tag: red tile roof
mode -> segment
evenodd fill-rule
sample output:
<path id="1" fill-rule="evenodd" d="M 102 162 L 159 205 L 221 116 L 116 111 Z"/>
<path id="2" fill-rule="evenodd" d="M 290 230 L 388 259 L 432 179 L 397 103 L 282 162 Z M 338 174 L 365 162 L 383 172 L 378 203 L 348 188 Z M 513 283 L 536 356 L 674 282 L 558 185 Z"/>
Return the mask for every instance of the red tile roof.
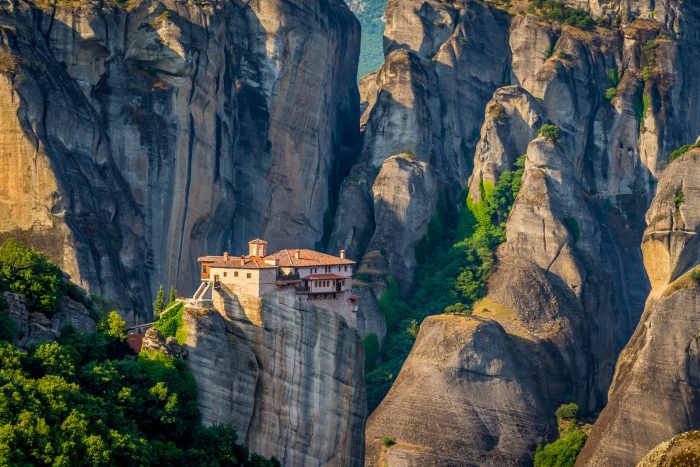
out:
<path id="1" fill-rule="evenodd" d="M 349 277 L 333 274 L 313 274 L 315 275 L 311 275 L 301 278 L 304 280 L 332 280 L 349 279 Z"/>
<path id="2" fill-rule="evenodd" d="M 306 249 L 285 249 L 267 256 L 266 259 L 279 259 L 281 267 L 320 266 L 329 265 L 352 265 L 356 263 L 348 259 L 342 259 L 338 257 Z M 296 252 L 299 252 L 299 258 L 296 258 Z"/>
<path id="3" fill-rule="evenodd" d="M 264 260 L 278 259 L 280 267 L 307 267 L 333 265 L 355 265 L 354 261 L 315 251 L 306 249 L 284 249 L 263 258 L 259 257 L 245 256 L 241 257 L 229 256 L 227 261 L 223 256 L 203 256 L 197 259 L 199 262 L 212 263 L 211 267 L 262 269 L 277 267 L 276 266 L 265 264 Z M 240 262 L 241 258 L 246 259 L 246 264 L 241 266 Z M 259 241 L 264 243 L 264 240 L 257 239 L 250 242 L 253 243 Z M 298 251 L 300 258 L 295 258 Z"/>
<path id="4" fill-rule="evenodd" d="M 223 257 L 215 257 L 216 259 L 210 267 L 218 268 L 241 269 L 271 269 L 278 267 L 270 264 L 266 264 L 264 258 L 260 257 L 250 256 L 237 257 L 229 256 L 227 261 Z"/>

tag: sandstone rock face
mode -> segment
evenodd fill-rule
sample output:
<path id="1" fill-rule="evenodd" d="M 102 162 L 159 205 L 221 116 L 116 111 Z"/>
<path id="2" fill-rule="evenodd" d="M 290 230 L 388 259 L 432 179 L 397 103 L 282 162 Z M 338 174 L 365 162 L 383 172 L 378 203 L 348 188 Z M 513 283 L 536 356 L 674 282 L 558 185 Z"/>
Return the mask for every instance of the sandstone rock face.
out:
<path id="1" fill-rule="evenodd" d="M 307 302 L 297 302 L 294 292 L 277 292 L 258 298 L 233 295 L 223 287 L 215 293 L 213 309 L 185 308 L 183 320 L 187 333 L 188 364 L 199 386 L 198 401 L 205 423 L 233 423 L 242 439 L 249 448 L 266 456 L 275 456 L 286 466 L 360 466 L 363 462 L 364 445 L 363 434 L 366 411 L 366 399 L 363 377 L 363 354 L 358 336 L 339 314 L 318 308 Z"/>
<path id="2" fill-rule="evenodd" d="M 637 465 L 637 467 L 671 467 L 677 465 L 697 465 L 700 461 L 700 431 L 689 431 L 660 444 L 648 453 L 644 457 Z"/>
<path id="3" fill-rule="evenodd" d="M 114 298 L 133 315 L 149 316 L 145 306 L 159 283 L 172 284 L 185 294 L 195 286 L 196 258 L 206 252 L 241 249 L 252 236 L 266 236 L 272 247 L 313 246 L 323 235 L 323 216 L 353 160 L 358 133 L 359 110 L 356 77 L 359 25 L 340 0 L 283 0 L 209 3 L 143 0 L 123 6 L 89 2 L 64 4 L 52 9 L 47 4 L 18 2 L 1 10 L 4 31 L 1 42 L 0 97 L 3 153 L 0 180 L 0 235 L 20 237 L 46 252 L 83 287 Z"/>
<path id="4" fill-rule="evenodd" d="M 620 25 L 589 32 L 550 23 L 523 14 L 512 18 L 503 44 L 493 35 L 483 54 L 497 52 L 508 60 L 502 84 L 483 101 L 479 116 L 480 137 L 465 149 L 469 157 L 474 156 L 474 171 L 469 182 L 470 196 L 478 200 L 481 181 L 492 182 L 522 154 L 527 153 L 522 187 L 506 224 L 507 242 L 498 249 L 498 265 L 489 282 L 487 297 L 475 305 L 473 318 L 449 316 L 425 320 L 413 350 L 387 397 L 367 421 L 367 465 L 375 465 L 386 458 L 398 465 L 528 465 L 535 445 L 556 437 L 555 408 L 572 396 L 586 414 L 595 415 L 605 404 L 617 357 L 635 329 L 654 278 L 647 279 L 639 247 L 644 234 L 644 215 L 655 194 L 657 180 L 672 150 L 695 139 L 700 125 L 696 107 L 687 107 L 684 98 L 696 103 L 699 93 L 696 76 L 699 15 L 697 7 L 668 1 L 668 13 L 651 19 L 635 2 L 599 2 L 601 19 L 620 17 Z M 418 46 L 395 26 L 386 44 L 388 66 L 396 54 Z M 478 384 L 463 362 L 467 355 L 475 361 L 498 362 L 503 371 L 482 371 Z M 561 134 L 556 142 L 533 136 L 544 122 L 555 123 Z M 487 349 L 474 338 L 485 321 L 498 328 Z M 669 261 L 667 275 L 685 272 L 694 260 L 684 257 L 684 261 Z M 379 440 L 384 436 L 396 436 L 397 445 L 384 450 Z M 436 168 L 439 188 L 447 184 L 445 172 Z M 480 13 L 473 9 L 469 26 L 481 24 Z M 477 28 L 464 30 L 467 38 L 486 34 Z M 365 132 L 365 152 L 373 121 L 370 113 Z M 537 357 L 520 360 L 513 347 Z M 418 57 L 436 48 L 427 44 L 415 52 Z M 617 92 L 609 104 L 604 96 L 610 86 Z M 425 357 L 432 348 L 442 348 L 440 356 Z M 422 22 L 424 28 L 437 27 L 438 19 Z M 508 410 L 493 394 L 505 394 Z M 611 68 L 617 71 L 619 83 L 609 77 Z M 538 386 L 542 380 L 552 384 L 545 391 Z M 661 440 L 654 440 L 634 462 Z M 429 9 L 414 8 L 427 19 Z M 453 338 L 452 328 L 460 329 L 460 339 Z M 382 97 L 378 97 L 371 112 L 376 113 Z M 451 321 L 449 325 L 437 326 L 437 319 Z M 454 64 L 454 73 L 462 73 L 461 65 Z M 617 3 L 630 6 L 623 14 Z M 469 415 L 451 418 L 449 412 Z M 664 434 L 666 440 L 678 432 Z"/>
<path id="5" fill-rule="evenodd" d="M 20 295 L 4 291 L 4 297 L 8 305 L 9 318 L 17 324 L 16 344 L 21 347 L 44 341 L 51 341 L 57 338 L 62 328 L 70 325 L 80 332 L 89 332 L 95 330 L 96 323 L 90 316 L 89 312 L 83 305 L 68 298 L 64 299 L 61 305 L 61 309 L 49 320 L 44 314 L 35 312 L 29 313 L 23 299 Z"/>
<path id="6" fill-rule="evenodd" d="M 700 328 L 700 289 L 695 273 L 700 258 L 697 240 L 700 229 L 700 189 L 699 174 L 700 150 L 694 150 L 673 162 L 663 171 L 659 180 L 658 193 L 647 214 L 648 227 L 645 232 L 642 247 L 645 262 L 653 287 L 643 316 L 634 334 L 618 360 L 614 380 L 609 392 L 609 402 L 592 428 L 589 440 L 579 458 L 577 465 L 633 465 L 657 444 L 678 434 L 696 427 L 700 424 L 700 411 L 697 401 L 700 396 L 700 349 L 697 335 Z M 677 195 L 682 191 L 682 201 Z"/>
<path id="7" fill-rule="evenodd" d="M 370 298 L 363 301 L 364 322 L 358 322 L 358 329 L 378 334 L 381 342 L 384 333 L 383 318 L 375 304 L 385 289 L 387 275 L 396 278 L 404 294 L 408 293 L 416 266 L 413 249 L 424 234 L 440 199 L 449 213 L 456 213 L 459 195 L 469 175 L 473 148 L 476 144 L 484 107 L 498 87 L 507 83 L 509 51 L 507 44 L 508 17 L 503 12 L 471 0 L 450 5 L 436 1 L 392 1 L 388 3 L 385 36 L 385 62 L 378 72 L 366 76 L 361 83 L 363 144 L 359 160 L 342 186 L 328 249 L 347 244 L 354 257 L 360 259 L 359 272 L 372 276 L 363 292 Z M 388 198 L 384 195 L 398 186 L 391 178 L 376 176 L 386 171 L 384 162 L 399 154 L 409 154 L 424 165 L 426 172 L 434 174 L 430 183 L 436 188 L 414 190 L 409 193 L 410 201 L 404 195 Z M 421 206 L 419 218 L 388 216 L 384 213 L 406 211 L 405 206 Z M 357 290 L 363 290 L 361 281 Z"/>

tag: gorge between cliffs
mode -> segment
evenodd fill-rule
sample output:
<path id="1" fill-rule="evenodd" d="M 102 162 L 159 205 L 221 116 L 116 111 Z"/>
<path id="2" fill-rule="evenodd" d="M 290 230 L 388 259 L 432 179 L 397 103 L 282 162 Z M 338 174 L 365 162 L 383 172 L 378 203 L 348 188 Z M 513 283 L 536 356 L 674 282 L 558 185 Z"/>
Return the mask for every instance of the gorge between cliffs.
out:
<path id="1" fill-rule="evenodd" d="M 180 292 L 167 310 L 177 321 L 170 335 L 158 324 L 146 333 L 143 347 L 182 360 L 197 384 L 196 402 L 203 425 L 232 424 L 242 445 L 285 466 L 629 466 L 700 462 L 700 333 L 700 3 L 686 0 L 387 0 L 380 68 L 358 79 L 361 25 L 343 0 L 8 0 L 0 5 L 0 239 L 14 239 L 46 255 L 85 296 L 103 297 L 115 305 L 129 327 L 161 322 L 151 306 L 161 286 Z M 351 300 L 359 305 L 352 321 L 286 289 L 249 298 L 220 286 L 205 307 L 197 304 L 201 256 L 244 254 L 253 238 L 266 239 L 272 251 L 317 251 L 353 260 Z M 65 322 L 84 331 L 94 329 L 77 303 L 63 301 L 60 319 L 36 315 L 28 297 L 0 285 L 10 318 L 19 324 L 15 344 L 28 352 L 35 343 L 58 338 Z M 349 2 L 355 13 L 377 6 L 369 1 Z"/>

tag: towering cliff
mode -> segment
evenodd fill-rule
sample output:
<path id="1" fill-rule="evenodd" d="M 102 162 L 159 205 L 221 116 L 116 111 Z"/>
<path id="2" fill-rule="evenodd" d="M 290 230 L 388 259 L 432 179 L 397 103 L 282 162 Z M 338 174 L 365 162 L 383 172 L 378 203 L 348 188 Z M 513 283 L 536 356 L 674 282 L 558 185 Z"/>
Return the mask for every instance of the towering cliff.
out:
<path id="1" fill-rule="evenodd" d="M 364 440 L 363 432 L 366 414 L 366 399 L 363 377 L 363 355 L 358 336 L 340 314 L 297 300 L 293 291 L 267 294 L 260 298 L 237 295 L 223 287 L 215 292 L 213 308 L 185 308 L 183 322 L 187 335 L 185 345 L 188 364 L 198 384 L 198 401 L 205 424 L 233 423 L 248 448 L 268 456 L 275 456 L 286 466 L 363 466 Z"/>
<path id="2" fill-rule="evenodd" d="M 363 80 L 364 163 L 378 166 L 402 144 L 434 169 L 441 202 L 449 208 L 473 166 L 469 196 L 474 200 L 523 154 L 527 154 L 522 186 L 506 223 L 506 242 L 498 249 L 498 259 L 485 299 L 475 305 L 472 317 L 448 315 L 427 319 L 392 389 L 367 422 L 367 463 L 374 466 L 380 458 L 406 465 L 528 464 L 537 444 L 546 442 L 556 435 L 555 408 L 573 398 L 586 414 L 595 415 L 605 404 L 616 361 L 642 313 L 649 289 L 639 249 L 644 230 L 644 215 L 656 191 L 657 179 L 672 150 L 696 139 L 700 129 L 698 70 L 700 6 L 672 0 L 650 12 L 645 2 L 594 2 L 566 2 L 589 8 L 599 25 L 582 22 L 580 28 L 549 21 L 546 9 L 535 10 L 534 15 L 496 9 L 472 0 L 453 4 L 392 2 L 387 7 L 386 62 L 378 73 Z M 377 245 L 369 234 L 355 246 L 368 249 L 359 270 L 395 275 L 410 295 L 410 276 L 392 263 L 392 253 L 403 258 L 405 270 L 416 270 L 410 254 L 401 256 L 394 241 Z M 376 232 L 385 218 L 377 217 L 375 188 L 363 215 L 374 218 Z M 406 224 L 410 231 L 426 232 L 427 222 L 416 228 L 413 215 L 410 223 L 394 223 L 391 228 L 398 236 Z M 371 177 L 363 185 L 345 186 L 342 195 L 356 196 L 358 188 L 382 181 Z M 386 449 L 379 439 L 395 435 L 398 444 Z M 541 138 L 534 135 L 544 122 L 555 125 Z M 456 76 L 471 80 L 449 93 Z M 451 78 L 425 70 L 439 70 L 444 62 Z M 372 285 L 376 296 L 382 292 L 380 275 Z M 414 190 L 422 205 L 430 205 L 420 190 Z M 460 117 L 480 130 L 456 124 Z M 406 199 L 394 209 L 417 203 Z M 461 44 L 472 44 L 459 54 Z M 476 53 L 481 61 L 469 61 Z M 397 128 L 410 128 L 399 135 Z"/>
<path id="3" fill-rule="evenodd" d="M 188 293 L 194 285 L 196 257 L 209 250 L 240 249 L 251 236 L 265 236 L 276 248 L 294 245 L 311 246 L 322 238 L 324 213 L 329 211 L 341 178 L 353 160 L 358 133 L 356 72 L 359 31 L 357 22 L 341 0 L 277 0 L 257 2 L 190 2 L 145 0 L 134 2 L 10 2 L 2 6 L 1 73 L 3 110 L 0 233 L 25 239 L 50 254 L 75 280 L 90 289 L 113 297 L 136 313 L 143 313 L 157 283 L 173 284 Z"/>
<path id="4" fill-rule="evenodd" d="M 700 350 L 698 333 L 700 329 L 700 279 L 698 237 L 700 230 L 700 149 L 694 149 L 670 164 L 660 176 L 657 194 L 647 215 L 648 226 L 642 245 L 644 260 L 653 287 L 643 317 L 630 341 L 619 358 L 607 405 L 591 430 L 590 438 L 580 456 L 577 465 L 633 465 L 659 443 L 700 425 Z"/>

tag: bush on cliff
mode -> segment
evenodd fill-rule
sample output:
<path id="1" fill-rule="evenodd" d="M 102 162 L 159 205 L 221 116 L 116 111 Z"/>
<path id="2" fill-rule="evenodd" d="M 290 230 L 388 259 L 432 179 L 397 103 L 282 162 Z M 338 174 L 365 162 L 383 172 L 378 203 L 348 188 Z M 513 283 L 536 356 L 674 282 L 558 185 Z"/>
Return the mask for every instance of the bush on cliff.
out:
<path id="1" fill-rule="evenodd" d="M 0 245 L 0 292 L 8 291 L 22 295 L 27 307 L 30 312 L 41 312 L 50 318 L 59 308 L 66 290 L 66 285 L 64 281 L 62 271 L 48 260 L 46 256 L 12 239 L 8 239 Z"/>
<path id="2" fill-rule="evenodd" d="M 694 143 L 696 144 L 691 144 L 685 145 L 673 151 L 670 155 L 669 159 L 669 163 L 690 151 L 691 149 L 696 148 L 700 148 L 700 143 Z"/>

